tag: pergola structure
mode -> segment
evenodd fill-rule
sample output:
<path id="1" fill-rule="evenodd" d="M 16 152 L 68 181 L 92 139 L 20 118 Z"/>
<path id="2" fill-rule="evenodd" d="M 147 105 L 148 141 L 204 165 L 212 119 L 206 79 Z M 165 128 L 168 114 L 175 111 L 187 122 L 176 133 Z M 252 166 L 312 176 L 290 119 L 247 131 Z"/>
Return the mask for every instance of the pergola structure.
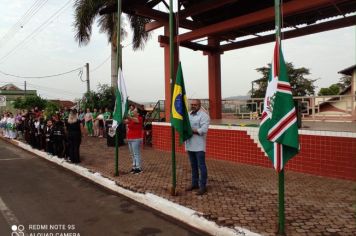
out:
<path id="1" fill-rule="evenodd" d="M 248 0 L 178 0 L 178 9 L 175 13 L 179 28 L 186 29 L 184 33 L 175 36 L 176 50 L 178 45 L 194 50 L 202 51 L 208 57 L 209 111 L 212 119 L 221 119 L 221 54 L 227 51 L 275 41 L 274 29 L 275 25 L 274 1 Z M 284 39 L 288 39 L 315 33 L 356 25 L 356 0 L 283 0 L 282 6 L 283 18 L 282 30 Z M 158 41 L 164 49 L 165 77 L 165 108 L 167 121 L 169 119 L 171 90 L 170 78 L 169 47 L 169 16 L 168 11 L 169 7 L 165 0 L 122 0 L 122 9 L 124 13 L 132 14 L 152 19 L 146 26 L 146 31 L 151 31 L 164 26 L 164 35 L 158 36 Z M 101 10 L 101 14 L 116 12 L 118 6 L 112 5 Z M 158 9 L 158 4 L 161 8 L 166 8 L 167 12 Z M 175 64 L 179 63 L 176 57 Z"/>

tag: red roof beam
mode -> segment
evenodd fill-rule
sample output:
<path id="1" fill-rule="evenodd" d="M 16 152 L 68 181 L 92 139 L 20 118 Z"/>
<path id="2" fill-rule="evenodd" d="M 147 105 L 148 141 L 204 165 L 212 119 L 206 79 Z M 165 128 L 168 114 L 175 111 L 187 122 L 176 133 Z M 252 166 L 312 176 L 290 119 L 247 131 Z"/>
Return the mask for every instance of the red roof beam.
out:
<path id="1" fill-rule="evenodd" d="M 198 43 L 188 42 L 183 42 L 183 43 L 178 46 L 180 46 L 185 47 L 191 49 L 195 51 L 199 50 L 205 52 L 219 52 L 219 48 L 210 46 L 208 45 L 203 45 Z M 170 44 L 169 43 L 169 38 L 170 37 L 161 35 L 159 36 L 158 37 L 158 42 L 159 42 L 161 46 Z"/>

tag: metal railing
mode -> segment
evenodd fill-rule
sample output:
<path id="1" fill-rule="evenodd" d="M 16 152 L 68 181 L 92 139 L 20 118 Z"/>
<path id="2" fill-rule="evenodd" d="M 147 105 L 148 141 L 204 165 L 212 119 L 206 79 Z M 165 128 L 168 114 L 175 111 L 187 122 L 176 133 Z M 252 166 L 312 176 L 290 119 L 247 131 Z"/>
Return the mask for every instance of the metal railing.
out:
<path id="1" fill-rule="evenodd" d="M 144 140 L 143 140 L 145 145 L 152 145 L 152 122 L 159 122 L 163 121 L 164 115 L 164 100 L 159 100 L 154 106 L 151 110 L 146 113 L 144 121 Z"/>
<path id="2" fill-rule="evenodd" d="M 297 110 L 297 111 L 303 120 L 333 120 L 337 121 L 348 120 L 356 120 L 356 95 L 335 95 L 333 96 L 315 96 L 293 97 Z M 252 99 L 240 100 L 222 100 L 222 118 L 241 119 L 259 119 L 263 110 L 263 98 L 250 98 Z M 209 99 L 201 99 L 202 106 L 209 112 Z M 161 106 L 160 113 L 163 118 L 164 114 L 164 101 L 160 99 Z"/>

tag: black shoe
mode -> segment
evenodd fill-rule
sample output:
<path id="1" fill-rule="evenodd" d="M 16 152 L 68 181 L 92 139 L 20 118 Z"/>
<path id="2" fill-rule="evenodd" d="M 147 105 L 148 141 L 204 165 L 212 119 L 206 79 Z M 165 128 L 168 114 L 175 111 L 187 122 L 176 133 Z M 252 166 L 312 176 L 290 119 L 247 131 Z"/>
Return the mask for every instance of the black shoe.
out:
<path id="1" fill-rule="evenodd" d="M 204 194 L 208 191 L 207 190 L 206 188 L 200 188 L 198 192 L 195 194 L 199 196 Z"/>
<path id="2" fill-rule="evenodd" d="M 185 190 L 186 191 L 193 191 L 195 189 L 199 189 L 199 186 L 190 185 L 192 186 L 188 186 Z"/>
<path id="3" fill-rule="evenodd" d="M 134 172 L 134 174 L 139 174 L 143 171 L 140 169 L 135 169 Z"/>
<path id="4" fill-rule="evenodd" d="M 136 169 L 132 168 L 130 172 L 132 174 L 134 174 Z"/>

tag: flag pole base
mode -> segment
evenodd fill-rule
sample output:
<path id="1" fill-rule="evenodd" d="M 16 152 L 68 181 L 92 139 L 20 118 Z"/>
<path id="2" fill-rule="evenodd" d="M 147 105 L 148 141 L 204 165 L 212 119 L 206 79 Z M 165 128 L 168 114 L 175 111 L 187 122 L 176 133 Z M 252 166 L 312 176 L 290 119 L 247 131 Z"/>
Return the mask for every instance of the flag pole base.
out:
<path id="1" fill-rule="evenodd" d="M 170 192 L 171 196 L 177 196 L 178 195 L 178 191 L 177 191 L 176 187 L 171 186 L 170 188 Z"/>
<path id="2" fill-rule="evenodd" d="M 279 236 L 287 236 L 287 234 L 285 232 L 281 233 L 277 232 L 276 235 Z"/>

